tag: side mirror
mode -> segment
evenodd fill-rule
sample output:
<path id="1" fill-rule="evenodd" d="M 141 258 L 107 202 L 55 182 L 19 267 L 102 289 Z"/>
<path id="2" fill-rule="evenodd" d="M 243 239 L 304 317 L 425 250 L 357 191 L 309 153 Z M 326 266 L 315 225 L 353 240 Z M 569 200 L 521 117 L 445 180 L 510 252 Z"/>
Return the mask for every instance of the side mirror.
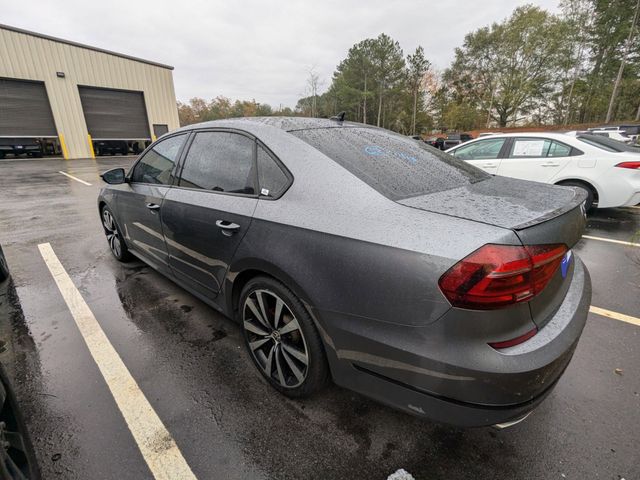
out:
<path id="1" fill-rule="evenodd" d="M 123 168 L 116 168 L 105 172 L 100 176 L 106 183 L 111 184 L 121 184 L 126 182 L 126 177 L 125 172 Z"/>

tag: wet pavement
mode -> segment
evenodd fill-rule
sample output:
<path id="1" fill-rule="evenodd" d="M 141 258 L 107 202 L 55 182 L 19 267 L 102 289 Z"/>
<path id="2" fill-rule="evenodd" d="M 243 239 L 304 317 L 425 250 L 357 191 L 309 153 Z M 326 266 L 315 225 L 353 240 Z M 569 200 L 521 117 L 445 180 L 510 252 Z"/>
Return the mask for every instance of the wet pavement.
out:
<path id="1" fill-rule="evenodd" d="M 113 157 L 94 160 L 6 160 L 0 162 L 0 236 L 14 280 L 0 291 L 0 337 L 8 343 L 0 358 L 14 381 L 45 479 L 139 479 L 153 478 L 122 416 L 36 246 L 49 242 L 109 339 L 199 479 L 308 478 L 383 479 L 402 467 L 417 479 L 516 478 L 538 479 L 569 478 L 640 479 L 640 327 L 591 314 L 572 363 L 552 394 L 525 422 L 503 432 L 487 428 L 463 430 L 424 421 L 393 410 L 333 385 L 311 399 L 293 402 L 266 385 L 245 352 L 239 327 L 139 261 L 124 266 L 111 257 L 101 229 L 95 200 L 101 184 L 98 173 L 113 167 L 130 165 L 132 158 Z M 592 240 L 582 240 L 574 249 L 587 264 L 593 278 L 595 306 L 638 317 L 640 313 L 640 248 Z M 640 229 L 640 208 L 601 210 L 589 218 L 589 236 L 631 241 Z M 88 186 L 57 173 L 61 170 L 92 184 Z"/>

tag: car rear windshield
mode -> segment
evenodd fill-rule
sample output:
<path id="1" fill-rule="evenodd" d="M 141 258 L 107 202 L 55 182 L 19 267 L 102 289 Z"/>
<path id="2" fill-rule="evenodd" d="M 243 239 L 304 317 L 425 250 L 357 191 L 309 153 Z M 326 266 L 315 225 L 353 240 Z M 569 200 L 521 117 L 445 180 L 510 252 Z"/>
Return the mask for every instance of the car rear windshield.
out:
<path id="1" fill-rule="evenodd" d="M 391 132 L 374 128 L 344 127 L 340 128 L 310 129 L 290 132 L 338 163 L 353 174 L 385 196 L 394 201 L 406 198 L 459 187 L 490 178 L 488 174 L 479 169 L 425 144 Z"/>
<path id="2" fill-rule="evenodd" d="M 577 136 L 578 140 L 598 148 L 611 152 L 631 152 L 638 153 L 640 152 L 640 148 L 627 145 L 619 141 L 604 137 L 588 134 L 586 134 Z"/>

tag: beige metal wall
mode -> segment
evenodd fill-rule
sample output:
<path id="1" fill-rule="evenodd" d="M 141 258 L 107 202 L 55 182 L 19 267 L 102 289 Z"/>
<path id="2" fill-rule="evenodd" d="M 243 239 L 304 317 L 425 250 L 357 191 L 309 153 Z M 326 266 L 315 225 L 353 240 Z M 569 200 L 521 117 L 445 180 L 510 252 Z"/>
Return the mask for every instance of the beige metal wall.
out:
<path id="1" fill-rule="evenodd" d="M 0 77 L 44 81 L 51 106 L 58 134 L 63 136 L 69 158 L 91 157 L 87 130 L 77 85 L 82 85 L 141 91 L 144 95 L 150 132 L 153 136 L 152 124 L 167 124 L 170 131 L 179 127 L 173 78 L 171 69 L 113 55 L 9 30 L 0 27 Z M 55 72 L 64 72 L 66 78 L 58 78 Z"/>

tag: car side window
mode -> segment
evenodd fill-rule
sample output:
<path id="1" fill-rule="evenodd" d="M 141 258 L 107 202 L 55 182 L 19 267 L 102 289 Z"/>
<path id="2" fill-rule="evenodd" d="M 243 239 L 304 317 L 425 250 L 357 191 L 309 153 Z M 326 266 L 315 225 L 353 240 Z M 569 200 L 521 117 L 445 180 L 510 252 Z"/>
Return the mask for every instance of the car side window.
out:
<path id="1" fill-rule="evenodd" d="M 547 153 L 547 157 L 566 157 L 571 155 L 572 148 L 565 144 L 551 140 L 551 144 L 549 148 Z"/>
<path id="2" fill-rule="evenodd" d="M 537 158 L 546 157 L 552 142 L 548 139 L 536 138 L 518 138 L 513 141 L 509 158 Z"/>
<path id="3" fill-rule="evenodd" d="M 206 131 L 196 133 L 185 159 L 183 168 L 179 182 L 179 186 L 221 192 L 255 195 L 255 179 L 256 175 L 254 157 L 255 141 L 243 135 L 227 132 Z"/>
<path id="4" fill-rule="evenodd" d="M 506 139 L 502 138 L 495 138 L 478 141 L 471 144 L 465 145 L 455 150 L 452 154 L 457 158 L 464 160 L 474 160 L 497 159 Z"/>
<path id="5" fill-rule="evenodd" d="M 172 172 L 182 146 L 187 138 L 187 134 L 180 134 L 161 141 L 157 143 L 148 151 L 144 155 L 135 166 L 131 175 L 131 182 L 140 183 L 170 185 L 173 180 Z"/>
<path id="6" fill-rule="evenodd" d="M 280 196 L 289 185 L 289 179 L 274 159 L 265 149 L 258 145 L 257 150 L 257 160 L 260 194 L 267 197 L 276 198 Z"/>

